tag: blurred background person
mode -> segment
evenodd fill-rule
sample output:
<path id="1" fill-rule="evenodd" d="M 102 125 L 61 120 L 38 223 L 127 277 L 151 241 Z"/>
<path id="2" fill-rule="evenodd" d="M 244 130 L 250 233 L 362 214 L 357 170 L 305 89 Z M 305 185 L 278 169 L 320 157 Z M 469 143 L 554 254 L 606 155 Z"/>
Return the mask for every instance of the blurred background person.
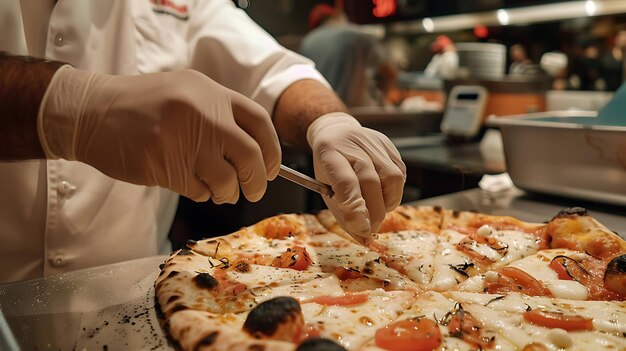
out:
<path id="1" fill-rule="evenodd" d="M 452 78 L 455 76 L 459 66 L 459 60 L 455 45 L 449 37 L 444 35 L 439 35 L 431 45 L 431 49 L 434 53 L 434 55 L 429 62 L 425 69 L 424 74 L 431 77 Z"/>
<path id="2" fill-rule="evenodd" d="M 573 88 L 579 90 L 592 91 L 605 90 L 606 84 L 605 84 L 601 74 L 602 70 L 602 65 L 600 59 L 600 50 L 595 42 L 585 42 L 582 47 L 582 55 L 576 60 L 573 69 L 573 74 L 570 80 L 570 82 Z"/>
<path id="3" fill-rule="evenodd" d="M 317 69 L 328 81 L 335 91 L 348 107 L 365 106 L 379 106 L 387 104 L 387 94 L 395 87 L 397 79 L 397 69 L 390 61 L 386 51 L 378 38 L 364 31 L 357 25 L 350 23 L 344 13 L 327 4 L 320 4 L 313 7 L 310 13 L 308 23 L 311 30 L 303 39 L 300 48 L 300 53 L 314 61 Z"/>
<path id="4" fill-rule="evenodd" d="M 626 29 L 619 30 L 614 38 L 614 43 L 612 48 L 602 56 L 601 62 L 602 66 L 602 75 L 606 85 L 606 89 L 609 91 L 614 91 L 618 89 L 626 78 L 626 71 L 624 67 L 626 63 L 624 56 L 626 53 Z"/>
<path id="5" fill-rule="evenodd" d="M 509 52 L 511 63 L 509 70 L 509 75 L 518 77 L 529 78 L 533 78 L 541 75 L 542 73 L 540 67 L 532 62 L 532 60 L 528 57 L 527 52 L 523 45 L 519 44 L 515 44 L 510 47 Z"/>

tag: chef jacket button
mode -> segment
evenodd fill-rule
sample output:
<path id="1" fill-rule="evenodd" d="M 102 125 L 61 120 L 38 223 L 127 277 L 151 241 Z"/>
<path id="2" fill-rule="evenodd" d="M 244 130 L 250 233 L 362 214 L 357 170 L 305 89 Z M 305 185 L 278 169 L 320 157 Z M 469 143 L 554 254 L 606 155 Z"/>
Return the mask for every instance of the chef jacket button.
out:
<path id="1" fill-rule="evenodd" d="M 55 45 L 59 47 L 64 45 L 65 44 L 65 40 L 63 36 L 61 34 L 57 34 L 54 39 L 54 41 Z"/>
<path id="2" fill-rule="evenodd" d="M 61 181 L 57 187 L 57 191 L 59 196 L 63 197 L 67 197 L 71 196 L 71 195 L 75 189 L 75 187 L 71 185 L 72 184 L 66 181 Z"/>
<path id="3" fill-rule="evenodd" d="M 50 258 L 49 257 L 50 264 L 54 267 L 61 267 L 65 266 L 68 262 L 68 260 L 65 256 L 61 255 L 57 255 Z"/>

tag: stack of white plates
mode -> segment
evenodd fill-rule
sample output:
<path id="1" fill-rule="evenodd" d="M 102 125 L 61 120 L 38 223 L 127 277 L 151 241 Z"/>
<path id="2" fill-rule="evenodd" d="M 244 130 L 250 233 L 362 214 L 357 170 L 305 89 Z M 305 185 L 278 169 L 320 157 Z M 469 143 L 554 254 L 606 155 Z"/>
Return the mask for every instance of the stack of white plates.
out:
<path id="1" fill-rule="evenodd" d="M 456 43 L 459 59 L 459 66 L 464 70 L 468 72 L 470 77 L 490 79 L 497 79 L 501 78 L 505 75 L 506 55 L 506 46 L 494 43 L 479 43 L 469 42 L 467 43 Z"/>

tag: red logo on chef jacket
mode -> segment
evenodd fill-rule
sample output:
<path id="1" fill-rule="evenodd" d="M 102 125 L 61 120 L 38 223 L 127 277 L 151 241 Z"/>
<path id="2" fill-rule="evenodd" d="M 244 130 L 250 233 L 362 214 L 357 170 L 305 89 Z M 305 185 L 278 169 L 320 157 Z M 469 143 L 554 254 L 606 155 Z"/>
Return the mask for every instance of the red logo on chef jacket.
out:
<path id="1" fill-rule="evenodd" d="M 178 19 L 186 21 L 189 17 L 189 9 L 185 1 L 167 0 L 150 0 L 153 6 L 153 12 L 159 14 L 163 14 L 172 16 Z"/>

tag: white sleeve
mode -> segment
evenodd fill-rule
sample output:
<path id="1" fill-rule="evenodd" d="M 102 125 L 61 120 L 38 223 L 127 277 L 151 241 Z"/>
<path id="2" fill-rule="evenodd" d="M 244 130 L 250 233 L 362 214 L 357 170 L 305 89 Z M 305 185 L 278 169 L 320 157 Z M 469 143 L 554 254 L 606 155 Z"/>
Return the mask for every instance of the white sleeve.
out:
<path id="1" fill-rule="evenodd" d="M 285 89 L 295 81 L 303 79 L 314 79 L 330 86 L 315 68 L 312 61 L 281 46 L 266 32 L 249 18 L 245 12 L 235 7 L 231 0 L 198 0 L 191 15 L 187 36 L 191 68 L 200 71 L 225 86 L 251 98 L 261 105 L 271 114 L 277 100 Z"/>

